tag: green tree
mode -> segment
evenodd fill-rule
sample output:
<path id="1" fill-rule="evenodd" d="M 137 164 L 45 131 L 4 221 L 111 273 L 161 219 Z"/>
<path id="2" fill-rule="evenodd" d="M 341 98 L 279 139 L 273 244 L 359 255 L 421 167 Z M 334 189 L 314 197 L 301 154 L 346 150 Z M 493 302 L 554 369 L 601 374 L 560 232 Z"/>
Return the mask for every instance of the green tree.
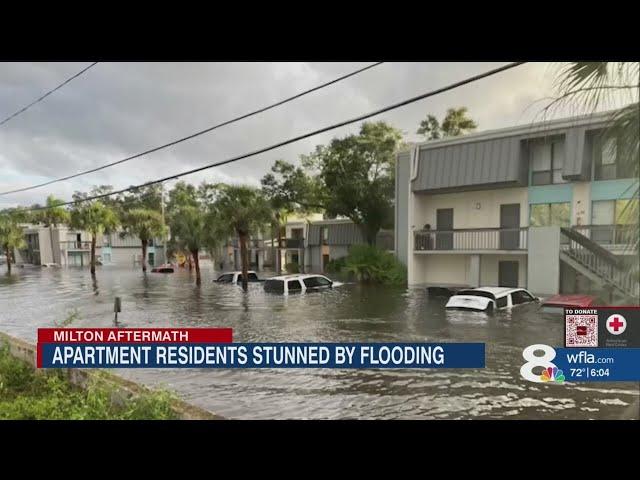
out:
<path id="1" fill-rule="evenodd" d="M 188 253 L 194 262 L 196 273 L 196 284 L 201 285 L 201 276 L 199 260 L 199 254 L 201 250 L 209 246 L 211 236 L 207 227 L 206 216 L 207 212 L 202 201 L 202 197 L 194 186 L 183 182 L 178 182 L 169 193 L 169 201 L 167 206 L 169 227 L 171 232 L 171 244 L 172 250 L 180 250 Z"/>
<path id="2" fill-rule="evenodd" d="M 200 205 L 200 196 L 197 191 L 196 187 L 183 181 L 179 181 L 168 193 L 167 212 L 175 211 L 179 208 L 186 206 L 192 206 L 196 207 Z"/>
<path id="3" fill-rule="evenodd" d="M 159 184 L 154 184 L 141 187 L 135 188 L 124 194 L 121 200 L 123 208 L 131 210 L 136 209 L 145 209 L 160 212 L 161 210 L 162 192 L 162 186 Z"/>
<path id="4" fill-rule="evenodd" d="M 23 230 L 19 223 L 25 220 L 25 213 L 17 210 L 0 212 L 0 247 L 6 256 L 7 266 L 7 274 L 11 275 L 11 269 L 13 254 L 14 250 L 24 248 L 25 243 Z"/>
<path id="5" fill-rule="evenodd" d="M 294 205 L 309 209 L 323 209 L 328 217 L 344 216 L 349 218 L 362 229 L 363 233 L 369 244 L 374 244 L 377 233 L 381 228 L 393 225 L 393 208 L 395 168 L 395 156 L 402 137 L 399 131 L 383 122 L 364 122 L 361 127 L 359 134 L 333 139 L 328 146 L 318 146 L 314 152 L 302 158 L 303 169 L 284 162 L 277 162 L 272 169 L 272 176 L 266 179 L 273 189 Z"/>
<path id="6" fill-rule="evenodd" d="M 87 200 L 87 197 L 95 195 L 95 190 L 88 195 L 86 193 L 78 192 L 74 193 L 73 198 L 77 203 L 73 205 L 70 215 L 70 223 L 73 228 L 86 231 L 91 234 L 90 269 L 92 275 L 95 275 L 95 252 L 97 237 L 104 233 L 113 233 L 119 224 L 118 216 L 114 209 L 106 205 L 101 200 Z"/>
<path id="7" fill-rule="evenodd" d="M 461 107 L 457 108 L 449 108 L 444 118 L 439 122 L 435 116 L 428 114 L 426 118 L 420 122 L 420 126 L 416 133 L 423 135 L 429 140 L 436 140 L 442 138 L 453 137 L 463 135 L 471 132 L 477 129 L 477 123 L 468 116 L 468 111 L 467 107 Z"/>
<path id="8" fill-rule="evenodd" d="M 278 254 L 273 256 L 276 260 L 276 270 L 278 274 L 281 270 L 281 255 L 280 250 L 283 246 L 282 229 L 286 224 L 288 215 L 294 213 L 304 214 L 318 211 L 321 207 L 317 205 L 314 207 L 303 202 L 308 201 L 313 201 L 314 195 L 312 191 L 314 187 L 311 181 L 302 169 L 294 167 L 283 160 L 277 160 L 272 168 L 272 172 L 265 175 L 261 181 L 263 194 L 269 204 L 272 214 L 272 220 L 270 224 L 272 232 L 272 250 L 274 245 L 273 231 L 277 233 L 278 249 Z M 297 199 L 292 199 L 292 191 L 296 193 Z M 275 174 L 283 179 L 281 184 Z"/>
<path id="9" fill-rule="evenodd" d="M 418 134 L 424 135 L 426 139 L 431 140 L 436 140 L 441 138 L 441 129 L 440 124 L 436 117 L 430 114 L 428 114 L 426 118 L 421 121 L 419 129 L 417 131 Z"/>
<path id="10" fill-rule="evenodd" d="M 270 205 L 260 190 L 248 186 L 220 185 L 216 199 L 210 209 L 210 219 L 219 236 L 237 234 L 239 239 L 242 267 L 242 288 L 246 291 L 248 287 L 248 270 L 249 262 L 247 246 L 250 236 L 263 230 L 265 226 L 270 224 L 272 217 Z"/>
<path id="11" fill-rule="evenodd" d="M 35 211 L 34 219 L 42 223 L 49 228 L 51 248 L 52 256 L 55 252 L 53 236 L 53 228 L 58 226 L 59 224 L 68 223 L 70 218 L 69 212 L 65 208 L 60 205 L 64 203 L 64 200 L 56 199 L 54 195 L 49 195 L 46 200 L 46 209 Z"/>
<path id="12" fill-rule="evenodd" d="M 141 240 L 142 254 L 142 271 L 147 272 L 147 247 L 150 240 L 164 235 L 166 231 L 166 227 L 163 221 L 161 214 L 157 211 L 145 208 L 136 208 L 125 211 L 122 217 L 123 232 L 121 234 L 122 237 L 128 233 L 136 236 Z"/>

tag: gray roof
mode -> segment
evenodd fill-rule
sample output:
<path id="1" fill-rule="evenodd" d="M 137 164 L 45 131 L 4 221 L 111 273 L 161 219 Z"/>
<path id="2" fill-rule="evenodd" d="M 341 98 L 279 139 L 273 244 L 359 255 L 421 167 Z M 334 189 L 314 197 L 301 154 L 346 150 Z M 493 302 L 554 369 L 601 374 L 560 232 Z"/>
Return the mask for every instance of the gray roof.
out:
<path id="1" fill-rule="evenodd" d="M 547 141 L 563 135 L 565 144 L 565 160 L 563 168 L 563 177 L 568 180 L 585 179 L 589 171 L 590 157 L 584 149 L 588 141 L 587 131 L 602 128 L 610 117 L 611 111 L 601 114 L 576 117 L 472 134 L 454 138 L 428 142 L 418 145 L 418 163 L 411 182 L 413 192 L 443 192 L 456 190 L 526 186 L 528 182 L 529 158 L 529 143 L 540 139 Z"/>

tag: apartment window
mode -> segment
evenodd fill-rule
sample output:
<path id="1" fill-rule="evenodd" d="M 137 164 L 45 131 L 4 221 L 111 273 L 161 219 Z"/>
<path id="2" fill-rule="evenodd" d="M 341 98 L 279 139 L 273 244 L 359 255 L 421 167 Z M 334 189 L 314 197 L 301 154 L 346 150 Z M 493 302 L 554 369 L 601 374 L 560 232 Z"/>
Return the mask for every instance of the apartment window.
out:
<path id="1" fill-rule="evenodd" d="M 531 185 L 537 185 L 558 184 L 567 182 L 562 178 L 562 173 L 565 160 L 565 144 L 563 138 L 551 141 L 539 141 L 531 144 Z"/>
<path id="2" fill-rule="evenodd" d="M 564 203 L 538 204 L 531 205 L 530 214 L 530 226 L 555 226 L 568 227 L 570 224 L 570 203 Z"/>
<path id="3" fill-rule="evenodd" d="M 328 227 L 325 226 L 321 228 L 321 234 L 322 244 L 328 244 L 328 234 L 329 232 Z"/>
<path id="4" fill-rule="evenodd" d="M 303 229 L 301 228 L 295 228 L 291 229 L 291 238 L 294 239 L 302 239 L 303 237 Z"/>
<path id="5" fill-rule="evenodd" d="M 596 201 L 592 202 L 591 231 L 591 239 L 599 243 L 609 244 L 612 243 L 627 243 L 628 237 L 630 233 L 629 229 L 624 227 L 634 222 L 638 215 L 638 199 L 626 199 L 624 200 L 614 200 Z"/>
<path id="6" fill-rule="evenodd" d="M 596 151 L 595 174 L 595 180 L 609 180 L 617 178 L 617 140 L 614 138 L 610 138 L 600 143 L 600 147 Z"/>
<path id="7" fill-rule="evenodd" d="M 627 225 L 636 223 L 638 221 L 639 203 L 640 202 L 637 198 L 633 199 L 615 200 L 615 223 L 619 225 Z"/>
<path id="8" fill-rule="evenodd" d="M 592 210 L 591 225 L 611 225 L 614 223 L 615 213 L 615 200 L 607 200 L 605 201 L 596 201 L 592 202 Z"/>
<path id="9" fill-rule="evenodd" d="M 592 212 L 591 225 L 627 225 L 633 223 L 635 218 L 637 222 L 638 208 L 638 199 L 623 199 L 621 200 L 614 200 L 596 201 L 592 202 Z"/>

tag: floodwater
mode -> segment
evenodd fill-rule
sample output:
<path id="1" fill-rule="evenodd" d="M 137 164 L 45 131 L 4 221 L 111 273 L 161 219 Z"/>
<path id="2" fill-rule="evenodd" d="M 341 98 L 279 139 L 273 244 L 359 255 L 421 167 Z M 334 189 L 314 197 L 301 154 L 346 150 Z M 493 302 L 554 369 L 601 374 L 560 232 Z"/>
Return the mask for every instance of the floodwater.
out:
<path id="1" fill-rule="evenodd" d="M 528 383 L 519 376 L 523 348 L 534 343 L 563 345 L 563 318 L 538 314 L 535 304 L 490 317 L 466 312 L 445 312 L 443 302 L 428 298 L 424 289 L 395 289 L 346 283 L 329 291 L 286 296 L 264 293 L 261 284 L 250 284 L 246 295 L 239 286 L 215 284 L 213 266 L 204 264 L 202 286 L 198 288 L 188 271 L 171 274 L 147 274 L 129 269 L 99 267 L 95 283 L 86 269 L 16 268 L 10 277 L 0 273 L 0 330 L 35 342 L 37 327 L 52 326 L 73 315 L 73 327 L 113 327 L 113 298 L 122 297 L 121 324 L 131 327 L 232 327 L 235 342 L 486 342 L 486 368 L 469 370 L 345 370 L 317 369 L 222 370 L 210 369 L 117 370 L 124 377 L 175 390 L 182 398 L 227 418 L 248 419 L 476 419 L 638 419 L 640 415 L 639 383 L 591 383 L 552 385 Z"/>

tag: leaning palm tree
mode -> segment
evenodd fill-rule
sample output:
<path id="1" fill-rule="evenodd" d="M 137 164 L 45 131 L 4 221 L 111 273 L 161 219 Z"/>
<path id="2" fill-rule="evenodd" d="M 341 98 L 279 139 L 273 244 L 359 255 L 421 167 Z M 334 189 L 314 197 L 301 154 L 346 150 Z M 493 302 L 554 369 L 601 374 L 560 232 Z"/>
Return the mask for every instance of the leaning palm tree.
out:
<path id="1" fill-rule="evenodd" d="M 212 222 L 221 234 L 231 235 L 235 234 L 239 237 L 242 268 L 242 288 L 246 291 L 248 287 L 248 270 L 249 262 L 247 246 L 250 236 L 263 230 L 272 220 L 271 210 L 268 202 L 260 190 L 245 186 L 220 185 L 217 198 L 211 206 Z"/>
<path id="2" fill-rule="evenodd" d="M 162 216 L 159 212 L 149 209 L 141 208 L 137 208 L 126 212 L 122 215 L 123 235 L 132 234 L 138 237 L 141 241 L 142 253 L 142 271 L 147 272 L 147 248 L 148 244 L 151 239 L 160 237 L 164 235 L 166 231 L 166 227 L 163 221 Z"/>
<path id="3" fill-rule="evenodd" d="M 0 213 L 0 243 L 1 251 L 5 251 L 7 266 L 7 274 L 11 275 L 12 257 L 13 251 L 24 247 L 25 243 L 23 229 L 19 226 L 20 217 L 12 213 L 6 213 Z"/>
<path id="4" fill-rule="evenodd" d="M 632 172 L 634 179 L 632 198 L 637 199 L 640 193 L 640 103 L 638 102 L 640 94 L 640 62 L 572 62 L 561 67 L 556 78 L 555 88 L 558 95 L 544 108 L 545 113 L 553 109 L 568 108 L 574 113 L 586 114 L 605 109 L 613 109 L 605 129 L 601 134 L 600 139 L 604 144 L 609 141 L 614 141 L 616 146 L 616 154 L 626 171 Z M 639 202 L 635 200 L 627 203 L 621 215 L 627 219 L 632 226 L 627 241 L 629 245 L 628 257 L 636 260 L 628 267 L 640 278 L 637 261 L 640 234 L 639 223 Z"/>

